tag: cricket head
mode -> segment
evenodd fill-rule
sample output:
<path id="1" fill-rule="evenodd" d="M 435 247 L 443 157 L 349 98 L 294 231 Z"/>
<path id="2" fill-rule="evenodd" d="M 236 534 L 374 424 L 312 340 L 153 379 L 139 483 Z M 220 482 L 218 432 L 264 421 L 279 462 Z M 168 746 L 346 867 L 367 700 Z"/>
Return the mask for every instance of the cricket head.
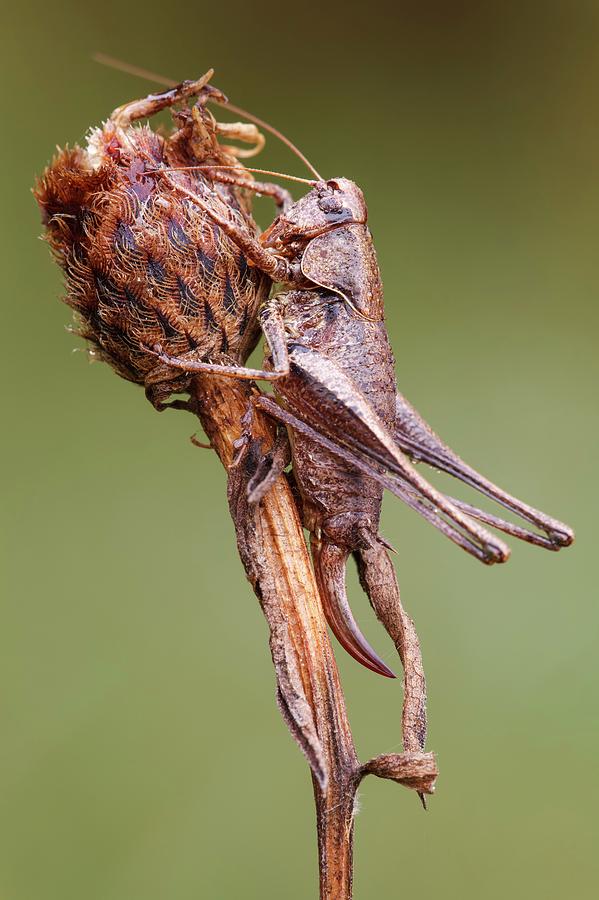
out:
<path id="1" fill-rule="evenodd" d="M 342 177 L 316 183 L 313 189 L 284 213 L 279 216 L 261 238 L 263 245 L 299 262 L 303 273 L 308 280 L 341 296 L 358 315 L 379 322 L 383 317 L 381 280 L 371 235 L 367 227 L 367 209 L 362 190 L 353 182 Z"/>
<path id="2" fill-rule="evenodd" d="M 353 223 L 365 225 L 367 218 L 367 209 L 362 192 L 356 184 L 344 178 L 316 182 L 313 189 L 277 218 L 262 236 L 262 243 L 266 247 L 281 251 L 287 255 L 293 255 L 299 245 L 303 245 L 310 240 L 340 226 Z"/>

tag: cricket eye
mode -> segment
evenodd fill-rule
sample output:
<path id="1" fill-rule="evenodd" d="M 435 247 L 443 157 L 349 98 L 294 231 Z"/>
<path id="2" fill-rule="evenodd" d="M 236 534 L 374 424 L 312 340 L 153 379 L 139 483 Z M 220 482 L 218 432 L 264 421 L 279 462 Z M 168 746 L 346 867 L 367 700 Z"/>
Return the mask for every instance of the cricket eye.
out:
<path id="1" fill-rule="evenodd" d="M 354 219 L 354 215 L 352 209 L 345 205 L 340 197 L 329 194 L 318 199 L 318 207 L 324 214 L 329 225 L 337 225 L 343 223 L 351 223 Z"/>
<path id="2" fill-rule="evenodd" d="M 343 210 L 343 204 L 339 198 L 331 195 L 322 196 L 318 201 L 318 206 L 320 210 L 326 214 L 340 214 Z"/>

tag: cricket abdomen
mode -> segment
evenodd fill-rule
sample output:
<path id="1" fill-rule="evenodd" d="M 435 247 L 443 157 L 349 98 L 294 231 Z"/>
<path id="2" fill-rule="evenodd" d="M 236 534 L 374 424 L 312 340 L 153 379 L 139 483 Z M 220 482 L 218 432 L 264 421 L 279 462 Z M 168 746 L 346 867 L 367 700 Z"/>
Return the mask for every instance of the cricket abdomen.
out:
<path id="1" fill-rule="evenodd" d="M 314 534 L 322 533 L 334 543 L 351 551 L 370 543 L 365 537 L 365 533 L 371 534 L 375 540 L 379 521 L 383 490 L 377 482 L 302 435 L 295 433 L 293 437 L 293 466 L 294 476 L 302 496 L 304 513 L 304 524 Z"/>
<path id="2" fill-rule="evenodd" d="M 383 323 L 369 321 L 358 315 L 342 300 L 335 295 L 320 291 L 292 292 L 286 296 L 284 318 L 296 346 L 316 352 L 346 374 L 369 401 L 386 425 L 394 421 L 396 391 L 392 357 Z M 302 434 L 296 433 L 293 438 L 294 473 L 303 497 L 307 528 L 316 533 L 319 529 L 338 545 L 353 550 L 367 545 L 366 534 L 376 541 L 383 491 L 378 482 Z M 291 375 L 277 383 L 276 389 L 284 396 L 289 411 L 318 428 L 315 417 L 325 417 L 328 434 L 334 434 L 336 410 L 332 397 L 324 385 L 310 384 L 310 406 L 304 380 L 294 375 L 293 366 Z"/>
<path id="3" fill-rule="evenodd" d="M 275 383 L 275 389 L 284 399 L 287 410 L 312 428 L 325 434 L 334 442 L 335 432 L 346 428 L 347 416 L 342 417 L 340 405 L 351 402 L 354 390 L 368 399 L 379 417 L 389 426 L 394 420 L 396 392 L 392 357 L 383 323 L 365 319 L 337 296 L 323 291 L 289 292 L 283 299 L 284 319 L 288 331 L 291 363 L 290 374 Z M 347 599 L 345 583 L 345 565 L 350 553 L 369 549 L 377 544 L 383 490 L 378 481 L 298 429 L 293 429 L 292 434 L 294 476 L 302 496 L 304 524 L 311 533 L 311 548 L 318 585 L 327 621 L 343 647 L 361 664 L 385 677 L 394 677 L 393 673 L 365 639 L 354 618 Z M 302 356 L 316 358 L 315 368 L 311 370 L 301 363 Z"/>

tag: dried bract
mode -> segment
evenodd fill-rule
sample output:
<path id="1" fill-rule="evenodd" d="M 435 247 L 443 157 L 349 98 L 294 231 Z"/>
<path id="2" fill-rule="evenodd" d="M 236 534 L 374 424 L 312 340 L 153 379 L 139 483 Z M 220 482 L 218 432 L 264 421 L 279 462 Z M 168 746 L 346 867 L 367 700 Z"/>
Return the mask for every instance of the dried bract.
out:
<path id="1" fill-rule="evenodd" d="M 196 82 L 186 82 L 176 88 L 118 108 L 103 126 L 90 131 L 86 147 L 62 150 L 37 182 L 34 193 L 42 211 L 48 241 L 66 276 L 66 302 L 77 312 L 77 331 L 91 343 L 93 354 L 108 362 L 123 377 L 144 386 L 157 406 L 170 392 L 186 390 L 189 378 L 164 368 L 150 350 L 157 344 L 175 356 L 193 352 L 195 358 L 223 364 L 245 360 L 258 338 L 257 311 L 268 295 L 271 280 L 258 269 L 249 267 L 243 253 L 204 212 L 154 174 L 158 166 L 236 166 L 252 190 L 252 178 L 237 161 L 234 149 L 221 146 L 219 135 L 260 144 L 264 141 L 254 125 L 219 125 L 206 107 L 207 101 L 223 96 L 207 84 L 208 75 Z M 237 184 L 219 183 L 208 169 L 178 172 L 177 182 L 218 209 L 226 208 L 240 226 L 255 236 L 258 230 L 251 216 L 251 193 Z M 184 105 L 173 114 L 174 129 L 166 135 L 132 122 L 178 102 Z"/>

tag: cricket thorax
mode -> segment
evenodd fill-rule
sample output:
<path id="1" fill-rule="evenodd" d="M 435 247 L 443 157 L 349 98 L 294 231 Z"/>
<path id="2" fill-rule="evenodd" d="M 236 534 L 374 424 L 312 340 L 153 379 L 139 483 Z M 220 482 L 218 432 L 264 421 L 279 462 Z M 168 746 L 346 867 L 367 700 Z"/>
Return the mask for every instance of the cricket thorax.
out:
<path id="1" fill-rule="evenodd" d="M 329 330 L 333 332 L 344 301 L 336 294 L 317 289 L 311 290 L 290 291 L 280 297 L 281 306 L 284 311 L 284 318 L 287 332 L 292 341 L 296 341 L 310 347 L 318 345 Z"/>

